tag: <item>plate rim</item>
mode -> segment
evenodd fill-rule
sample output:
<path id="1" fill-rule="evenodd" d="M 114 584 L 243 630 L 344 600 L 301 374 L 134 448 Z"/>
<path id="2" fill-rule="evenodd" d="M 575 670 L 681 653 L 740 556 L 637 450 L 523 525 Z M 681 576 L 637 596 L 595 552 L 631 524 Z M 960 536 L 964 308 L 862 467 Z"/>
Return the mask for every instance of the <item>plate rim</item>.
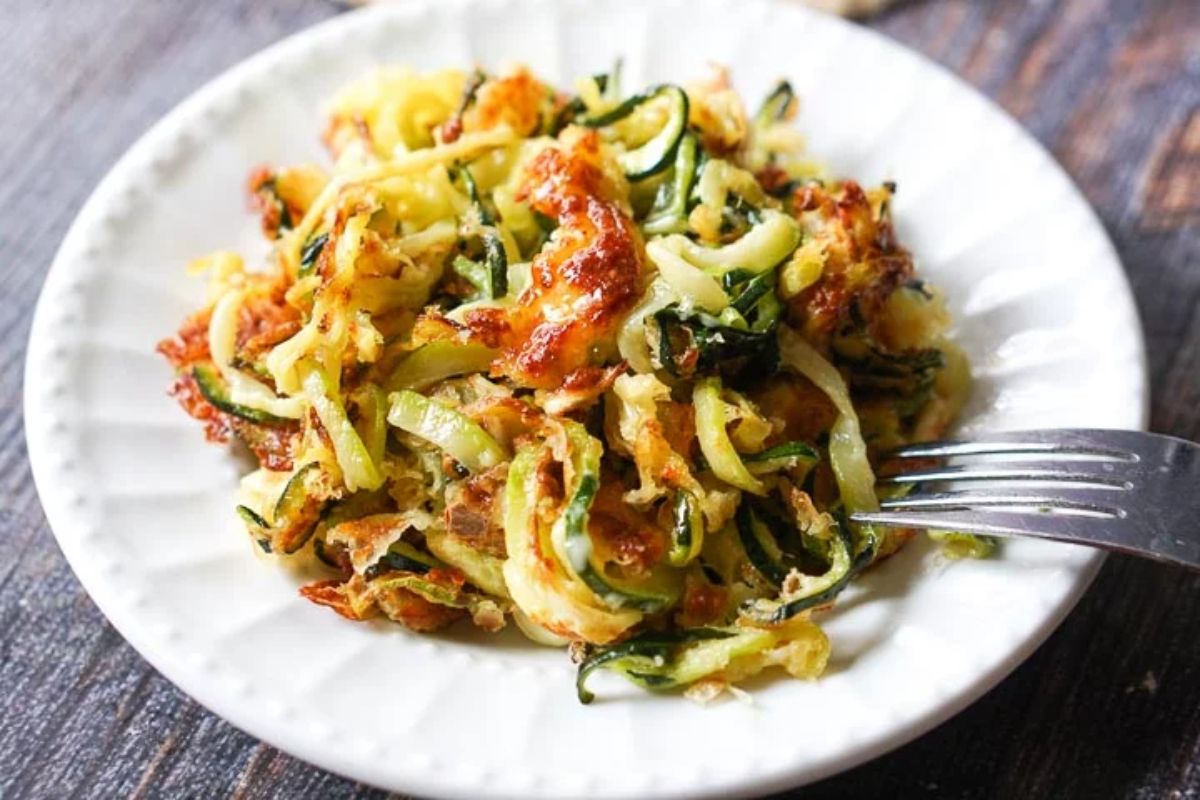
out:
<path id="1" fill-rule="evenodd" d="M 383 3 L 346 12 L 300 29 L 234 63 L 198 87 L 147 128 L 113 164 L 80 207 L 53 258 L 35 307 L 24 362 L 23 420 L 28 456 L 37 492 L 52 533 L 79 582 L 108 621 L 137 652 L 180 691 L 243 732 L 330 772 L 391 791 L 402 787 L 378 770 L 363 772 L 354 764 L 340 761 L 336 752 L 323 750 L 312 739 L 290 734 L 284 726 L 239 712 L 237 698 L 208 673 L 188 666 L 188 659 L 161 646 L 118 601 L 118 593 L 96 565 L 84 557 L 83 537 L 54 481 L 67 468 L 63 462 L 52 466 L 38 394 L 49 388 L 39 373 L 53 301 L 59 300 L 72 263 L 88 258 L 79 248 L 80 239 L 117 197 L 117 189 L 136 173 L 143 155 L 157 139 L 169 135 L 191 116 L 279 60 L 286 60 L 291 49 L 306 49 L 315 39 L 332 38 L 376 18 L 417 17 L 439 5 L 438 0 L 408 0 L 402 3 Z M 1064 621 L 1093 581 L 1106 557 L 1098 550 L 1080 559 L 1071 590 L 990 670 L 977 672 L 965 688 L 883 735 L 839 753 L 814 766 L 794 766 L 766 778 L 740 776 L 731 784 L 719 781 L 700 790 L 703 796 L 740 796 L 790 788 L 819 781 L 861 765 L 910 742 L 957 715 L 995 687 L 1033 654 Z M 804 17 L 817 17 L 855 37 L 866 37 L 890 55 L 916 59 L 924 71 L 931 69 L 973 95 L 1017 130 L 1025 145 L 1034 147 L 1057 179 L 1080 207 L 1117 268 L 1115 277 L 1124 291 L 1119 295 L 1136 335 L 1139 428 L 1147 428 L 1150 410 L 1150 385 L 1145 336 L 1129 276 L 1105 226 L 1086 197 L 1050 152 L 997 102 L 930 57 L 880 33 L 812 9 L 775 0 L 749 0 L 755 4 Z M 420 795 L 467 797 L 469 793 L 419 770 L 407 773 L 402 790 Z M 444 0 L 439 4 L 466 8 L 496 0 Z M 683 792 L 659 785 L 650 793 L 659 797 L 685 796 Z M 607 0 L 607 5 L 622 6 L 621 0 Z"/>

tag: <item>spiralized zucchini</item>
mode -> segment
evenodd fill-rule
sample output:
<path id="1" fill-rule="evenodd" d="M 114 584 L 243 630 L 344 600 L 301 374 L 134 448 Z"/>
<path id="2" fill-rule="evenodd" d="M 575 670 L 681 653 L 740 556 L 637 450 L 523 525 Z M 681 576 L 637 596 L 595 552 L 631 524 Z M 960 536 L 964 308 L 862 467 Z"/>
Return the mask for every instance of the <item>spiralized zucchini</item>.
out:
<path id="1" fill-rule="evenodd" d="M 557 91 L 523 68 L 499 74 L 389 69 L 367 75 L 333 99 L 324 136 L 334 164 L 255 168 L 250 187 L 273 251 L 263 269 L 248 270 L 239 256 L 222 251 L 194 265 L 211 277 L 207 304 L 158 347 L 178 371 L 173 393 L 214 441 L 241 440 L 260 463 L 242 482 L 237 511 L 257 549 L 275 559 L 310 559 L 328 572 L 301 594 L 352 620 L 381 615 L 423 632 L 466 620 L 491 632 L 511 621 L 540 645 L 569 646 L 579 663 L 579 699 L 591 701 L 594 672 L 609 669 L 652 691 L 679 689 L 703 700 L 770 666 L 802 679 L 820 676 L 831 651 L 818 619 L 852 580 L 904 540 L 847 524 L 846 514 L 877 508 L 874 465 L 879 449 L 944 432 L 969 390 L 969 366 L 945 333 L 949 318 L 938 294 L 919 280 L 890 223 L 892 185 L 868 190 L 815 168 L 790 123 L 797 104 L 789 85 L 779 85 L 751 119 L 723 73 L 693 85 L 664 84 L 628 94 L 617 71 L 580 80 L 575 97 Z"/>

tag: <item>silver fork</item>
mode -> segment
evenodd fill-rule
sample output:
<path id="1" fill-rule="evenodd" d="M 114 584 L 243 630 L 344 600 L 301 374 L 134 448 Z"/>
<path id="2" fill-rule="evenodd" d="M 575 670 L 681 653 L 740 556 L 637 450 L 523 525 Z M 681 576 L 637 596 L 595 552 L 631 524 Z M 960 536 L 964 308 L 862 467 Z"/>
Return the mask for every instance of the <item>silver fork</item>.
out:
<path id="1" fill-rule="evenodd" d="M 890 454 L 891 460 L 936 459 L 938 466 L 926 466 L 879 479 L 882 485 L 914 486 L 911 494 L 882 500 L 880 512 L 852 514 L 856 522 L 1004 536 L 1026 536 L 1087 545 L 1145 557 L 1200 570 L 1200 445 L 1170 436 L 1119 430 L 1061 429 L 990 434 L 969 440 L 934 442 L 907 446 Z"/>

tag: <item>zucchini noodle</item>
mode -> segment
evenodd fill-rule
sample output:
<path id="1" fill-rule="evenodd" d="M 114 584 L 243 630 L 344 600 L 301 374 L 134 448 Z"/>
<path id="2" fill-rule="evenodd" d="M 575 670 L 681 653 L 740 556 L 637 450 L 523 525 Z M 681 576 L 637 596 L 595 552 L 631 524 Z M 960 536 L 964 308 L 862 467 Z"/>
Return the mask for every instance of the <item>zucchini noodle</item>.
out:
<path id="1" fill-rule="evenodd" d="M 407 153 L 385 162 L 359 169 L 336 178 L 324 188 L 290 236 L 291 246 L 285 253 L 288 263 L 298 268 L 300 260 L 300 251 L 308 237 L 314 232 L 324 214 L 334 205 L 334 201 L 345 188 L 352 185 L 376 183 L 389 178 L 411 175 L 437 166 L 449 164 L 475 154 L 479 151 L 510 144 L 516 138 L 510 130 L 500 129 L 467 136 L 455 143 Z"/>
<path id="2" fill-rule="evenodd" d="M 263 411 L 278 417 L 299 418 L 303 412 L 303 406 L 299 399 L 280 397 L 264 384 L 244 374 L 231 364 L 235 355 L 238 319 L 245 295 L 242 291 L 233 290 L 221 297 L 214 306 L 208 330 L 208 344 L 214 362 L 229 387 L 230 400 L 239 405 Z"/>
<path id="3" fill-rule="evenodd" d="M 346 413 L 344 406 L 338 398 L 338 386 L 320 367 L 307 367 L 302 383 L 304 395 L 329 436 L 347 490 L 352 492 L 360 489 L 373 490 L 382 485 L 383 480 L 370 455 Z"/>
<path id="4" fill-rule="evenodd" d="M 378 69 L 336 96 L 323 129 L 331 164 L 255 167 L 248 185 L 272 254 L 256 269 L 225 250 L 194 263 L 211 281 L 198 310 L 158 347 L 176 370 L 172 393 L 213 442 L 240 441 L 258 463 L 242 482 L 235 510 L 258 554 L 323 572 L 300 593 L 351 621 L 383 617 L 422 633 L 468 622 L 490 633 L 510 623 L 538 645 L 568 647 L 578 666 L 578 699 L 592 700 L 591 676 L 608 669 L 651 691 L 681 690 L 703 701 L 768 668 L 803 680 L 820 676 L 831 654 L 820 616 L 861 572 L 905 541 L 846 523 L 844 514 L 877 509 L 873 460 L 889 447 L 940 435 L 951 425 L 969 390 L 970 366 L 946 333 L 950 320 L 935 289 L 920 281 L 890 222 L 893 186 L 866 187 L 816 168 L 792 126 L 796 96 L 784 81 L 751 119 L 724 72 L 696 84 L 668 83 L 628 92 L 617 71 L 581 79 L 572 97 L 518 66 L 504 73 Z M 951 534 L 955 554 L 986 555 L 986 544 Z"/>
<path id="5" fill-rule="evenodd" d="M 705 378 L 696 382 L 693 395 L 696 417 L 697 434 L 700 447 L 710 467 L 720 479 L 733 486 L 755 494 L 766 494 L 765 485 L 748 470 L 736 450 L 726 431 L 728 417 L 725 403 L 721 396 L 721 381 L 717 378 Z"/>
<path id="6" fill-rule="evenodd" d="M 770 210 L 763 212 L 763 220 L 735 242 L 722 247 L 708 248 L 679 235 L 670 236 L 663 245 L 693 264 L 713 274 L 723 274 L 735 269 L 744 269 L 754 272 L 762 272 L 772 268 L 790 256 L 800 242 L 800 230 L 795 221 L 789 217 L 776 211 Z"/>
<path id="7" fill-rule="evenodd" d="M 670 250 L 666 244 L 652 240 L 646 247 L 647 255 L 657 268 L 662 279 L 682 298 L 682 302 L 689 308 L 696 308 L 717 315 L 729 305 L 730 299 L 717 280 Z"/>
<path id="8" fill-rule="evenodd" d="M 622 325 L 617 338 L 618 347 L 620 355 L 634 371 L 641 374 L 652 373 L 655 368 L 653 363 L 651 350 L 646 338 L 646 318 L 668 306 L 679 301 L 679 297 L 664 280 L 656 280 L 651 285 L 642 300 L 630 313 Z"/>
<path id="9" fill-rule="evenodd" d="M 829 453 L 830 463 L 836 477 L 846 509 L 851 512 L 878 510 L 878 501 L 874 490 L 875 478 L 860 427 L 858 415 L 851 400 L 848 388 L 837 369 L 811 345 L 793 331 L 785 327 L 779 333 L 781 359 L 785 365 L 807 378 L 831 400 L 837 410 L 837 417 L 830 431 Z"/>

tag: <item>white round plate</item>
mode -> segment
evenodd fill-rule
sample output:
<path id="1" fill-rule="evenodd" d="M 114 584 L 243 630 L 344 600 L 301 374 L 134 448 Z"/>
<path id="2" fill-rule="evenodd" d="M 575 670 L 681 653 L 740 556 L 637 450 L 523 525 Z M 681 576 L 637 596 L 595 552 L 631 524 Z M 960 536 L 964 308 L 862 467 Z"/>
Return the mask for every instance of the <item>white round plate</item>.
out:
<path id="1" fill-rule="evenodd" d="M 698 77 L 708 62 L 730 64 L 737 87 L 754 103 L 779 76 L 791 78 L 802 99 L 801 124 L 815 153 L 840 173 L 871 182 L 896 179 L 898 229 L 926 277 L 945 289 L 978 381 L 963 427 L 972 431 L 1057 426 L 1141 427 L 1147 406 L 1143 344 L 1130 292 L 1113 248 L 1086 203 L 1047 154 L 1002 112 L 938 67 L 876 35 L 795 5 L 741 0 L 662 3 L 532 0 L 481 2 L 412 1 L 351 13 L 290 38 L 227 72 L 174 110 L 133 147 L 97 188 L 64 241 L 39 301 L 28 353 L 25 404 L 29 452 L 42 501 L 60 545 L 86 589 L 115 626 L 154 666 L 202 704 L 261 739 L 318 765 L 371 784 L 423 796 L 652 797 L 748 794 L 814 781 L 899 746 L 963 708 L 1017 666 L 1056 626 L 1087 586 L 1102 558 L 1093 551 L 1029 541 L 1012 542 L 993 560 L 947 563 L 926 543 L 916 543 L 866 576 L 826 619 L 834 653 L 827 677 L 812 683 L 771 676 L 751 684 L 752 701 L 698 706 L 678 697 L 646 695 L 611 675 L 596 676 L 597 703 L 584 707 L 574 697 L 573 668 L 562 652 L 526 644 L 517 634 L 420 636 L 390 624 L 352 624 L 296 595 L 300 578 L 257 559 L 232 510 L 239 466 L 166 396 L 171 372 L 153 346 L 203 301 L 203 286 L 183 273 L 190 258 L 231 246 L 256 259 L 266 252 L 241 191 L 249 167 L 322 159 L 319 106 L 341 84 L 379 63 L 405 63 L 420 68 L 525 62 L 563 87 L 624 57 L 628 86 Z"/>

